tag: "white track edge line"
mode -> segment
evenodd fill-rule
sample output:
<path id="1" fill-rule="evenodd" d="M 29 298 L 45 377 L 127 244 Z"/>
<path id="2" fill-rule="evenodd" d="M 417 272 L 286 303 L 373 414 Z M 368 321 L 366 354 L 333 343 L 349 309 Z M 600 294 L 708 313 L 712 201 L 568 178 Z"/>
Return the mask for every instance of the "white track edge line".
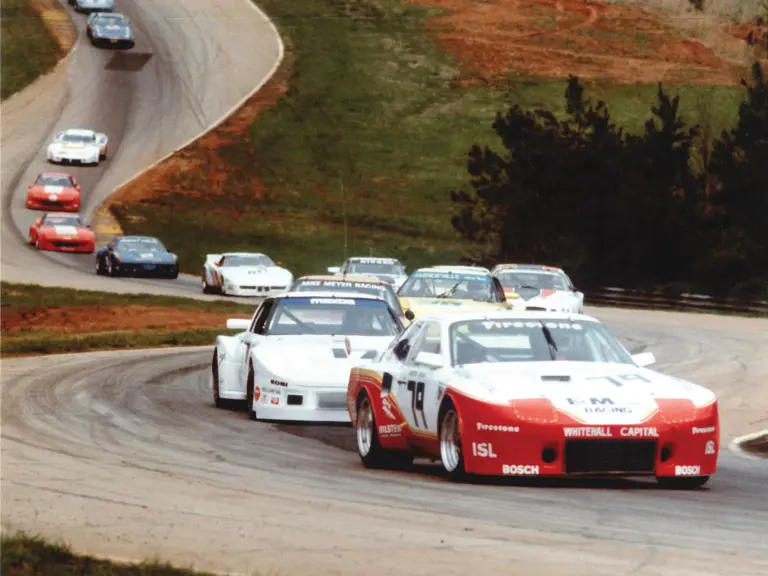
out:
<path id="1" fill-rule="evenodd" d="M 98 205 L 86 215 L 86 219 L 90 218 L 95 210 L 103 206 L 117 191 L 154 168 L 174 155 L 221 125 L 266 84 L 270 81 L 281 65 L 284 59 L 285 49 L 283 41 L 277 28 L 267 14 L 254 2 L 250 0 L 243 1 L 260 14 L 272 30 L 278 44 L 278 57 L 270 70 L 255 87 L 215 122 L 193 137 L 175 149 L 138 172 L 113 189 L 111 193 Z"/>
<path id="2" fill-rule="evenodd" d="M 768 429 L 763 430 L 748 434 L 733 439 L 729 446 L 729 449 L 736 454 L 744 458 L 752 460 L 761 460 L 765 461 L 766 457 L 757 456 L 748 452 L 743 449 L 742 444 L 746 442 L 768 436 Z"/>

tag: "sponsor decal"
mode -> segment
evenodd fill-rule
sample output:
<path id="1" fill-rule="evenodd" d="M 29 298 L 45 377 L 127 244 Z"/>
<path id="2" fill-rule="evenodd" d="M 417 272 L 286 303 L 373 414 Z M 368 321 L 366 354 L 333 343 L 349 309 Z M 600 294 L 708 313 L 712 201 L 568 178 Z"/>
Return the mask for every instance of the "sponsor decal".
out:
<path id="1" fill-rule="evenodd" d="M 281 381 L 275 379 L 271 379 L 270 382 L 271 384 L 275 386 L 286 387 L 288 386 L 287 382 Z"/>
<path id="2" fill-rule="evenodd" d="M 275 405 L 279 405 L 280 399 L 279 397 L 275 396 L 271 398 L 271 404 Z"/>
<path id="3" fill-rule="evenodd" d="M 656 428 L 650 427 L 622 427 L 620 430 L 620 435 L 626 437 L 658 437 L 658 432 Z"/>
<path id="4" fill-rule="evenodd" d="M 356 303 L 356 301 L 352 299 L 347 299 L 325 298 L 310 298 L 310 304 L 331 304 L 350 305 L 354 306 Z"/>
<path id="5" fill-rule="evenodd" d="M 716 451 L 715 448 L 715 443 L 712 439 L 706 443 L 705 448 L 705 455 L 714 455 Z"/>
<path id="6" fill-rule="evenodd" d="M 259 400 L 261 397 L 261 388 L 257 386 L 254 388 L 254 392 L 253 397 L 254 397 L 254 401 L 259 401 Z"/>
<path id="7" fill-rule="evenodd" d="M 613 437 L 610 427 L 564 427 L 564 433 L 566 437 Z"/>
<path id="8" fill-rule="evenodd" d="M 716 430 L 716 426 L 711 426 L 713 427 L 707 427 L 703 428 L 695 427 L 692 428 L 692 434 L 694 435 L 699 434 L 703 434 L 714 433 Z"/>
<path id="9" fill-rule="evenodd" d="M 484 458 L 497 458 L 497 455 L 493 451 L 492 444 L 488 443 L 478 443 L 472 442 L 472 450 L 473 456 Z"/>
<path id="10" fill-rule="evenodd" d="M 499 425 L 491 425 L 478 422 L 476 425 L 478 431 L 489 431 L 512 432 L 519 432 L 519 427 L 515 426 Z"/>
<path id="11" fill-rule="evenodd" d="M 611 398 L 604 397 L 602 398 L 592 398 L 586 399 L 570 398 L 566 398 L 570 405 L 583 405 L 587 404 L 598 405 L 603 405 L 608 404 L 613 405 L 614 403 Z"/>
<path id="12" fill-rule="evenodd" d="M 618 407 L 612 406 L 610 407 L 588 407 L 584 408 L 585 414 L 630 414 L 634 411 L 632 408 L 624 407 Z"/>
<path id="13" fill-rule="evenodd" d="M 380 425 L 378 428 L 379 435 L 382 437 L 389 437 L 400 436 L 402 432 L 402 427 L 398 424 L 390 424 L 386 425 Z"/>
<path id="14" fill-rule="evenodd" d="M 377 264 L 390 264 L 394 263 L 394 260 L 390 258 L 361 258 L 359 259 L 351 259 L 350 262 L 354 263 Z"/>
<path id="15" fill-rule="evenodd" d="M 510 465 L 504 464 L 502 467 L 503 474 L 508 475 L 539 475 L 539 466 L 535 465 Z"/>
<path id="16" fill-rule="evenodd" d="M 480 323 L 488 330 L 514 328 L 520 329 L 523 328 L 541 328 L 542 322 L 540 321 L 484 321 Z M 583 325 L 569 322 L 545 322 L 544 324 L 547 328 L 552 329 L 574 330 L 577 331 L 583 330 Z"/>
<path id="17" fill-rule="evenodd" d="M 700 476 L 700 466 L 683 465 L 681 466 L 675 466 L 675 476 Z"/>
<path id="18" fill-rule="evenodd" d="M 395 409 L 389 396 L 385 396 L 387 397 L 382 398 L 381 405 L 382 409 L 389 418 L 396 421 L 397 418 L 395 414 Z"/>
<path id="19" fill-rule="evenodd" d="M 647 383 L 651 383 L 651 380 L 639 374 L 622 374 L 624 375 L 608 376 L 596 376 L 587 378 L 587 380 L 604 380 L 617 387 L 623 387 L 624 383 L 634 381 L 638 381 Z"/>

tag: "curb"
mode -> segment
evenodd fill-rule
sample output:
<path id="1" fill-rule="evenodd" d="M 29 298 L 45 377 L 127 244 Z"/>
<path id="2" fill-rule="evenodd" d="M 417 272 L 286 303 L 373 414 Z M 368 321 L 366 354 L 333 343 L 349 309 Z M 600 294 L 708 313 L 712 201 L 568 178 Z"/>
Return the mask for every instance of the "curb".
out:
<path id="1" fill-rule="evenodd" d="M 172 151 L 138 172 L 115 188 L 109 196 L 99 205 L 94 209 L 93 216 L 98 220 L 92 223 L 97 235 L 110 234 L 107 232 L 101 233 L 102 228 L 120 230 L 112 235 L 121 235 L 123 231 L 109 209 L 110 199 L 126 186 L 136 179 L 150 171 L 167 160 L 196 142 L 201 138 L 217 128 L 225 122 L 265 85 L 271 80 L 282 64 L 285 56 L 285 45 L 275 24 L 264 11 L 251 0 L 243 0 L 261 15 L 271 29 L 278 42 L 278 57 L 270 70 L 255 87 L 211 125 Z M 86 215 L 87 220 L 91 215 Z"/>
<path id="2" fill-rule="evenodd" d="M 731 443 L 729 447 L 732 451 L 741 456 L 746 458 L 763 460 L 768 459 L 768 451 L 764 454 L 757 453 L 744 448 L 743 444 L 759 440 L 764 440 L 768 445 L 768 428 L 760 431 L 741 436 L 734 439 Z"/>

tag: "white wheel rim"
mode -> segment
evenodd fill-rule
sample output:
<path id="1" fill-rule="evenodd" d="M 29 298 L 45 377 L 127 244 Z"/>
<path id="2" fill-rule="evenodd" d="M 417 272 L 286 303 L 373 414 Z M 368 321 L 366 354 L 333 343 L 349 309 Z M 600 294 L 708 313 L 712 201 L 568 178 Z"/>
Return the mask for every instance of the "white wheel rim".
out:
<path id="1" fill-rule="evenodd" d="M 358 409 L 356 425 L 358 449 L 361 456 L 367 456 L 370 452 L 372 444 L 373 430 L 373 415 L 369 399 L 367 397 L 362 400 Z"/>
<path id="2" fill-rule="evenodd" d="M 443 419 L 440 435 L 440 445 L 442 462 L 447 471 L 452 472 L 458 468 L 461 455 L 461 449 L 459 425 L 457 415 L 455 411 L 451 408 L 445 415 Z"/>

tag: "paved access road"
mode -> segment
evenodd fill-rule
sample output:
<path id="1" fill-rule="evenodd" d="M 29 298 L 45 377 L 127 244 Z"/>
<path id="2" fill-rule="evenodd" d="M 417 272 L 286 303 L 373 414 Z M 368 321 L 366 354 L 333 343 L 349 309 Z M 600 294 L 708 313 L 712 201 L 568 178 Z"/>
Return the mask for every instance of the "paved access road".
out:
<path id="1" fill-rule="evenodd" d="M 590 308 L 634 349 L 647 347 L 658 355 L 661 369 L 711 387 L 720 397 L 724 445 L 720 470 L 704 491 L 666 492 L 651 482 L 484 482 L 473 486 L 446 482 L 435 466 L 421 465 L 412 473 L 366 471 L 359 465 L 350 428 L 278 426 L 248 421 L 242 413 L 214 409 L 206 383 L 211 349 L 136 351 L 4 360 L 2 374 L 2 524 L 66 538 L 79 550 L 126 558 L 156 554 L 168 560 L 222 570 L 280 569 L 282 573 L 394 575 L 501 573 L 572 575 L 755 575 L 768 573 L 768 498 L 768 463 L 730 453 L 726 443 L 735 436 L 766 427 L 768 416 L 768 321 L 740 318 Z M 110 158 L 102 167 L 76 170 L 94 207 L 119 183 L 193 136 L 243 97 L 270 70 L 280 51 L 261 17 L 241 0 L 168 0 L 137 3 L 117 0 L 140 29 L 136 53 L 153 54 L 137 72 L 108 70 L 114 54 L 81 45 L 67 64 L 3 106 L 2 160 L 3 178 L 2 274 L 4 279 L 116 291 L 151 291 L 200 297 L 196 281 L 159 282 L 101 278 L 91 274 L 92 258 L 63 258 L 37 254 L 25 245 L 16 229 L 29 224 L 19 200 L 31 175 L 45 169 L 43 147 L 56 128 L 83 124 L 111 134 Z"/>

